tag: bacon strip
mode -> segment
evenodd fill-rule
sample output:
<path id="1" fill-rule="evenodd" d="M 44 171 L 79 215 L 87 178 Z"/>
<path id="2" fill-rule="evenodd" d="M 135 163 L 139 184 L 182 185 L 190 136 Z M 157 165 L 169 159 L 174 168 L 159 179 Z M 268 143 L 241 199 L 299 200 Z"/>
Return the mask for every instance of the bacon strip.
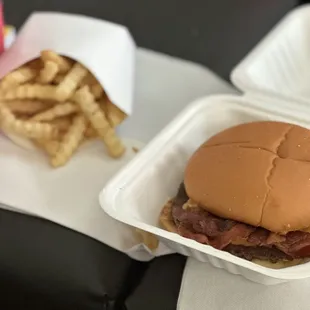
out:
<path id="1" fill-rule="evenodd" d="M 244 224 L 236 221 L 224 219 L 216 216 L 206 211 L 198 206 L 184 207 L 188 199 L 183 186 L 181 185 L 177 196 L 172 202 L 172 216 L 177 228 L 179 234 L 187 238 L 189 238 L 201 243 L 210 245 L 218 249 L 230 249 L 234 252 L 241 249 L 243 258 L 252 257 L 252 255 L 243 252 L 248 251 L 252 253 L 259 253 L 259 258 L 266 253 L 266 259 L 272 257 L 272 261 L 280 260 L 284 257 L 288 258 L 299 258 L 310 257 L 310 233 L 302 231 L 291 232 L 284 236 L 269 231 L 263 228 L 259 228 Z M 252 247 L 258 248 L 262 246 L 262 250 L 253 250 Z M 242 245 L 241 247 L 231 246 L 229 245 Z"/>

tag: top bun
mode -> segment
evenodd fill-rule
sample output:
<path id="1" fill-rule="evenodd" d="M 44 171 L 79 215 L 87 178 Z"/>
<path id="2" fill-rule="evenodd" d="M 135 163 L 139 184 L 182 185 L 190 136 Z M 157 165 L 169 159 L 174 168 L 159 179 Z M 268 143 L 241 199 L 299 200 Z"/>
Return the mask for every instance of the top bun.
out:
<path id="1" fill-rule="evenodd" d="M 260 226 L 276 233 L 286 233 L 290 231 L 303 230 L 310 227 L 310 131 L 300 126 L 284 123 L 267 121 L 243 124 L 226 130 L 212 137 L 197 150 L 190 159 L 186 168 L 184 180 L 186 191 L 189 197 L 204 208 L 217 216 L 242 222 L 255 226 Z"/>

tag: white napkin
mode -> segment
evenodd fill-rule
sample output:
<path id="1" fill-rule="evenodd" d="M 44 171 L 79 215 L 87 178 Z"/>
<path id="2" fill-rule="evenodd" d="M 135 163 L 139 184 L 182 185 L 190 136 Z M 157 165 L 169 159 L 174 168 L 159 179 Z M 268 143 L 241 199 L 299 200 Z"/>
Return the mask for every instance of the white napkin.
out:
<path id="1" fill-rule="evenodd" d="M 224 270 L 216 268 L 206 263 L 199 262 L 192 258 L 188 258 L 183 277 L 182 284 L 178 304 L 178 310 L 202 310 L 206 309 L 215 310 L 306 310 L 310 309 L 309 300 L 310 280 L 294 281 L 282 284 L 271 286 L 266 286 L 254 283 L 247 280 L 240 276 L 233 275 Z"/>

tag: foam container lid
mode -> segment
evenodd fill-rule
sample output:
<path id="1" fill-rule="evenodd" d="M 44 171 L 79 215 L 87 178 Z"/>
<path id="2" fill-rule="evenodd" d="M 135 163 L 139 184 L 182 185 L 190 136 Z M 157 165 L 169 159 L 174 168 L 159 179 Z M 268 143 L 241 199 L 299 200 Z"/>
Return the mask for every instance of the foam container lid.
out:
<path id="1" fill-rule="evenodd" d="M 305 67 L 310 66 L 310 57 L 306 57 L 310 44 L 306 46 L 310 38 L 310 27 L 306 27 L 310 21 L 310 5 L 289 14 L 234 70 L 232 74 L 232 79 L 236 86 L 245 92 L 242 96 L 215 96 L 203 98 L 191 104 L 177 117 L 122 170 L 105 186 L 100 195 L 99 200 L 102 208 L 112 217 L 124 223 L 144 230 L 154 234 L 173 251 L 192 257 L 204 262 L 208 262 L 216 267 L 225 269 L 234 274 L 239 274 L 250 280 L 267 285 L 276 284 L 292 280 L 310 278 L 310 263 L 303 264 L 278 270 L 261 266 L 208 246 L 164 230 L 159 227 L 158 218 L 164 203 L 170 198 L 174 196 L 181 181 L 186 163 L 194 151 L 209 137 L 226 128 L 242 123 L 261 120 L 273 120 L 294 123 L 309 128 L 310 124 L 309 102 L 306 91 L 306 85 L 309 80 L 305 72 Z M 296 78 L 290 78 L 294 73 Z M 296 35 L 295 30 L 300 30 Z M 305 87 L 300 87 L 299 82 Z"/>
<path id="2" fill-rule="evenodd" d="M 263 96 L 270 98 L 276 97 L 284 101 L 288 101 L 292 100 L 297 101 L 301 105 L 307 106 L 310 102 L 310 89 L 309 85 L 310 75 L 310 5 L 304 5 L 288 13 L 270 32 L 234 69 L 231 74 L 231 79 L 234 85 L 244 92 L 250 95 Z"/>

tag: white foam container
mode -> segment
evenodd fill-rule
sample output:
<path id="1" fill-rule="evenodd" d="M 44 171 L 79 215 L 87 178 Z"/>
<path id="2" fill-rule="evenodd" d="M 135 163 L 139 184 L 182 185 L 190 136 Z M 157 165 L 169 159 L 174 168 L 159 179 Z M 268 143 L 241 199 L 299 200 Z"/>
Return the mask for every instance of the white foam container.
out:
<path id="1" fill-rule="evenodd" d="M 310 103 L 310 36 L 310 5 L 304 5 L 288 13 L 260 43 L 255 47 L 233 71 L 231 75 L 232 82 L 240 89 L 248 93 L 263 93 L 267 95 L 281 97 L 287 100 L 291 100 Z"/>
<path id="2" fill-rule="evenodd" d="M 306 6 L 289 14 L 249 55 L 232 73 L 232 79 L 237 86 L 244 91 L 244 96 L 231 95 L 213 96 L 201 99 L 191 104 L 178 116 L 121 171 L 110 181 L 100 194 L 100 203 L 105 212 L 119 221 L 155 234 L 164 243 L 177 252 L 211 264 L 216 267 L 222 268 L 234 274 L 239 274 L 252 281 L 268 285 L 306 278 L 310 278 L 310 262 L 300 265 L 279 270 L 263 267 L 214 248 L 163 230 L 159 226 L 158 220 L 160 212 L 167 199 L 174 196 L 182 179 L 187 160 L 199 145 L 211 136 L 224 129 L 242 123 L 261 120 L 285 121 L 310 128 L 310 95 L 308 100 L 306 86 L 308 81 L 310 94 L 310 82 L 305 71 L 310 71 L 310 6 Z M 297 75 L 300 70 L 301 77 Z"/>

